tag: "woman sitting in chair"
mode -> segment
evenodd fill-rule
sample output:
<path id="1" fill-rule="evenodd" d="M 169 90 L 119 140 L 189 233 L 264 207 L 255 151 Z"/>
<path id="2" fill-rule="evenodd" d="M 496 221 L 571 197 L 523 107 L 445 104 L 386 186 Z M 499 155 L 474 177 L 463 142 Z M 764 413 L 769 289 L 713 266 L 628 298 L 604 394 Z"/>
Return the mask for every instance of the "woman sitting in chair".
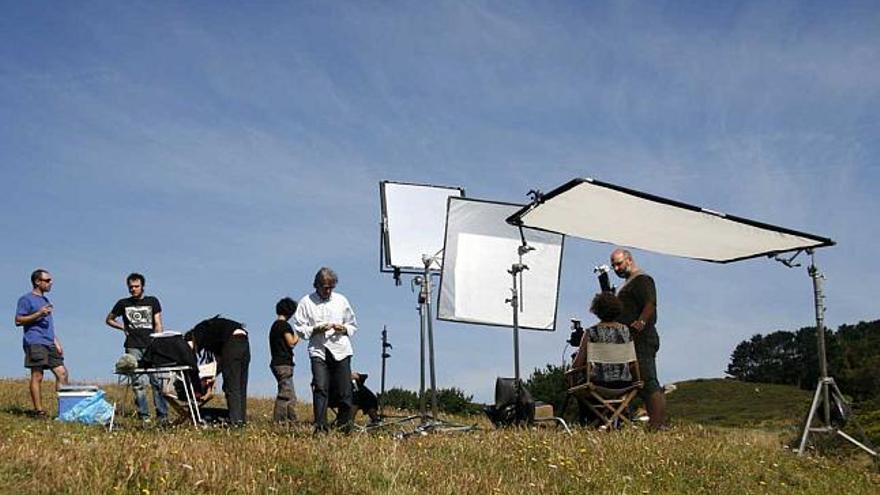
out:
<path id="1" fill-rule="evenodd" d="M 597 343 L 612 343 L 623 344 L 632 340 L 629 330 L 626 326 L 615 321 L 624 308 L 618 297 L 611 293 L 603 292 L 594 297 L 589 311 L 599 318 L 600 322 L 586 329 L 575 358 L 572 365 L 572 369 L 583 367 L 587 364 L 587 347 L 590 342 Z M 590 382 L 608 388 L 620 388 L 630 385 L 633 380 L 633 374 L 626 364 L 595 363 L 590 370 Z"/>

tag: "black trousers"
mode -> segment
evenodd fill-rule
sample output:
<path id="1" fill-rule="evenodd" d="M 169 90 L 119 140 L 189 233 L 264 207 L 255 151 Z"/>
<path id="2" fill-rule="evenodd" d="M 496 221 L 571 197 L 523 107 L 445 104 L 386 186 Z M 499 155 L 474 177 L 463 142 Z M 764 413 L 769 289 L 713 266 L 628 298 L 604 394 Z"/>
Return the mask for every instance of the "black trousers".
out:
<path id="1" fill-rule="evenodd" d="M 336 360 L 330 351 L 325 349 L 325 358 L 311 357 L 313 401 L 313 407 L 316 430 L 328 430 L 326 414 L 329 405 L 338 406 L 338 410 L 335 425 L 338 427 L 347 428 L 352 420 L 353 406 L 352 398 L 350 356 L 340 360 Z"/>
<path id="2" fill-rule="evenodd" d="M 229 416 L 231 424 L 242 425 L 246 423 L 247 409 L 246 404 L 248 376 L 248 370 L 251 356 L 247 336 L 233 336 L 223 346 L 220 358 L 223 380 L 223 388 L 229 411 Z"/>

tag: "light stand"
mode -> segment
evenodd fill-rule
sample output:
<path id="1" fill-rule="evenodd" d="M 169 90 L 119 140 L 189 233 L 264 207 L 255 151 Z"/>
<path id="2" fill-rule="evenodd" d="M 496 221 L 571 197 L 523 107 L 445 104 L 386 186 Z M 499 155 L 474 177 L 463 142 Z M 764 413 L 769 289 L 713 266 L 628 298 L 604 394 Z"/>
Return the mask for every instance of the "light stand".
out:
<path id="1" fill-rule="evenodd" d="M 829 433 L 836 434 L 873 456 L 878 457 L 877 451 L 866 445 L 867 441 L 859 441 L 846 433 L 832 423 L 831 410 L 831 399 L 840 412 L 847 411 L 845 398 L 832 377 L 828 375 L 825 341 L 825 327 L 824 323 L 825 301 L 822 285 L 824 278 L 815 263 L 815 254 L 811 248 L 806 251 L 810 256 L 810 265 L 807 270 L 813 282 L 819 365 L 820 376 L 803 431 L 797 455 L 803 455 L 810 433 Z M 788 260 L 775 258 L 791 268 L 799 265 L 791 263 L 800 252 L 799 250 L 793 257 Z M 813 426 L 813 422 L 817 417 L 818 412 L 823 426 Z M 863 439 L 865 434 L 861 432 Z"/>
<path id="2" fill-rule="evenodd" d="M 415 434 L 422 434 L 442 432 L 463 432 L 477 429 L 476 425 L 459 425 L 438 419 L 437 394 L 431 301 L 431 292 L 432 278 L 431 265 L 436 263 L 440 252 L 432 256 L 423 255 L 424 273 L 414 278 L 413 284 L 420 287 L 419 296 L 420 331 L 421 341 L 421 369 L 420 410 L 421 424 L 414 431 L 402 434 L 402 438 Z M 429 367 L 431 402 L 431 414 L 427 413 L 425 379 L 425 361 L 426 342 L 428 357 L 427 362 Z"/>
<path id="3" fill-rule="evenodd" d="M 386 360 L 391 357 L 389 350 L 393 349 L 392 344 L 388 342 L 387 335 L 387 326 L 383 326 L 382 336 L 381 353 L 382 364 L 380 394 L 378 399 L 379 405 L 379 422 L 375 424 L 372 423 L 360 428 L 361 431 L 368 432 L 391 427 L 404 423 L 410 422 L 420 418 L 420 415 L 404 416 L 394 416 L 396 415 L 387 416 L 384 412 L 386 373 Z M 392 417 L 392 421 L 385 421 Z"/>
<path id="4" fill-rule="evenodd" d="M 384 417 L 383 411 L 385 392 L 386 368 L 386 360 L 391 357 L 389 350 L 393 349 L 393 346 L 387 341 L 387 326 L 383 326 L 381 350 L 381 359 L 382 363 L 381 368 L 381 379 L 379 407 L 378 413 L 380 418 Z"/>
<path id="5" fill-rule="evenodd" d="M 366 431 L 398 425 L 419 419 L 420 423 L 414 430 L 395 434 L 396 438 L 406 438 L 411 435 L 444 432 L 459 432 L 472 431 L 478 429 L 476 425 L 465 426 L 439 420 L 437 416 L 437 395 L 431 300 L 432 277 L 435 273 L 431 271 L 432 265 L 436 264 L 440 253 L 433 256 L 423 255 L 424 270 L 421 275 L 415 276 L 412 281 L 412 288 L 419 287 L 418 296 L 418 310 L 420 317 L 420 400 L 419 414 L 405 417 L 366 428 Z M 383 362 L 382 387 L 384 395 L 385 349 L 392 347 L 386 341 L 386 333 L 383 329 Z M 431 412 L 427 412 L 427 391 L 431 392 Z M 429 369 L 430 390 L 426 389 L 426 364 Z M 380 417 L 385 418 L 381 411 Z"/>
<path id="6" fill-rule="evenodd" d="M 431 304 L 431 292 L 432 278 L 431 265 L 437 261 L 437 255 L 430 257 L 423 254 L 424 273 L 414 278 L 413 284 L 420 287 L 418 299 L 419 304 L 418 311 L 420 316 L 421 358 L 420 389 L 420 413 L 423 425 L 428 423 L 429 418 L 437 418 L 436 381 Z M 427 340 L 428 363 L 430 374 L 431 408 L 431 415 L 427 414 L 426 399 L 425 368 L 426 336 Z"/>
<path id="7" fill-rule="evenodd" d="M 535 249 L 526 243 L 521 227 L 520 232 L 522 239 L 522 244 L 517 248 L 518 258 L 518 263 L 514 263 L 508 271 L 512 278 L 511 297 L 504 301 L 510 304 L 512 311 L 514 352 L 514 379 L 516 403 L 516 419 L 519 423 L 526 415 L 521 411 L 522 385 L 520 370 L 519 335 L 519 313 L 523 310 L 521 297 L 522 285 L 522 272 L 528 270 L 528 266 L 522 263 L 522 256 Z"/>

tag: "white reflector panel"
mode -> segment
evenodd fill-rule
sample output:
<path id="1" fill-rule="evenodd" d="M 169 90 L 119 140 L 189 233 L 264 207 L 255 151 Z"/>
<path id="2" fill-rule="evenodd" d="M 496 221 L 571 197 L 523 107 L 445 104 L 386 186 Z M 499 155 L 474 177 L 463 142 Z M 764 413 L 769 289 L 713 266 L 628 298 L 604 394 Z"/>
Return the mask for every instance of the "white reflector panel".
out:
<path id="1" fill-rule="evenodd" d="M 438 308 L 438 319 L 469 323 L 505 326 L 513 326 L 513 308 L 505 300 L 511 297 L 512 277 L 508 272 L 513 264 L 519 262 L 518 247 L 522 244 L 519 229 L 506 223 L 505 219 L 522 206 L 453 197 L 449 199 L 447 218 L 445 248 Z M 524 255 L 521 262 L 529 267 L 523 272 L 521 297 L 524 309 L 519 315 L 520 329 L 554 330 L 556 314 L 560 268 L 563 248 L 563 236 L 558 234 L 524 229 L 527 244 L 535 249 Z"/>
<path id="2" fill-rule="evenodd" d="M 422 271 L 424 267 L 422 256 L 434 257 L 443 247 L 447 200 L 450 196 L 459 197 L 464 194 L 461 188 L 400 183 L 384 181 L 379 184 L 382 202 L 383 233 L 382 240 L 385 255 L 384 262 L 387 267 L 399 268 L 405 271 Z M 433 269 L 440 269 L 440 258 L 437 262 Z"/>
<path id="3" fill-rule="evenodd" d="M 524 208 L 509 218 L 508 222 L 596 241 L 677 256 L 716 262 L 727 262 L 800 249 L 834 245 L 830 239 L 720 213 L 590 179 L 576 179 L 544 195 L 542 202 Z"/>

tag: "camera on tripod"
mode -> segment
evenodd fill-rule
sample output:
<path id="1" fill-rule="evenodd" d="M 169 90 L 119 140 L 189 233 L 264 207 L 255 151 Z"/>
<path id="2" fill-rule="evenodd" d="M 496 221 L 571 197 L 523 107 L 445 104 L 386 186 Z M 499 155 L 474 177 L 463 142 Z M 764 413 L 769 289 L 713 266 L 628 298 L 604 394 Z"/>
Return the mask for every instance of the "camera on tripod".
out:
<path id="1" fill-rule="evenodd" d="M 574 347 L 579 347 L 584 333 L 584 329 L 583 328 L 580 320 L 572 317 L 571 322 L 571 332 L 567 343 Z"/>

